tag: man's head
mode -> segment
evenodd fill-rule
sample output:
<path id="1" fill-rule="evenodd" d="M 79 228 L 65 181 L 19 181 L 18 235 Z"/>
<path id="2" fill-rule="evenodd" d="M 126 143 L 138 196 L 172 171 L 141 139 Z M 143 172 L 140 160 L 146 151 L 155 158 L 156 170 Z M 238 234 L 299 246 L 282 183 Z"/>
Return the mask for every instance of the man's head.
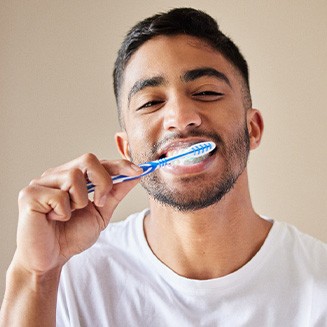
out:
<path id="1" fill-rule="evenodd" d="M 210 16 L 202 11 L 190 8 L 177 8 L 167 12 L 154 15 L 136 24 L 127 34 L 121 46 L 116 60 L 113 74 L 114 82 L 114 89 L 118 110 L 119 120 L 122 126 L 124 126 L 120 99 L 122 82 L 123 82 L 125 68 L 131 57 L 145 42 L 157 36 L 163 35 L 167 36 L 180 35 L 188 35 L 196 37 L 204 41 L 215 50 L 219 52 L 236 68 L 240 75 L 244 84 L 243 92 L 244 98 L 244 103 L 247 108 L 251 108 L 251 100 L 249 82 L 249 76 L 247 63 L 236 45 L 225 35 L 220 31 L 217 22 Z"/>
<path id="2" fill-rule="evenodd" d="M 165 14 L 155 16 L 140 23 L 129 33 L 120 51 L 115 70 L 115 87 L 123 130 L 116 134 L 116 140 L 120 151 L 124 157 L 138 163 L 162 158 L 197 142 L 212 141 L 216 143 L 216 150 L 206 157 L 197 162 L 183 163 L 173 167 L 163 168 L 143 178 L 141 183 L 153 199 L 182 211 L 196 210 L 215 204 L 236 185 L 240 175 L 244 175 L 239 190 L 246 190 L 246 167 L 249 150 L 254 148 L 259 144 L 263 125 L 260 114 L 257 110 L 251 108 L 251 101 L 249 93 L 247 66 L 245 61 L 234 44 L 219 31 L 214 20 L 205 14 L 191 9 L 177 9 Z"/>

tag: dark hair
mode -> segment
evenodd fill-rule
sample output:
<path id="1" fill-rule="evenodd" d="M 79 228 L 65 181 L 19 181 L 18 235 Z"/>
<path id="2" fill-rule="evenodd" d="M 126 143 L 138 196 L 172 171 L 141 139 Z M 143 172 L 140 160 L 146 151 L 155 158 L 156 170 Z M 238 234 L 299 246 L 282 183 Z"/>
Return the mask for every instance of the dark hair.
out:
<path id="1" fill-rule="evenodd" d="M 118 108 L 119 115 L 120 115 L 119 102 L 120 90 L 123 78 L 123 74 L 128 61 L 136 50 L 147 41 L 156 36 L 163 35 L 172 35 L 183 34 L 197 37 L 207 42 L 212 47 L 218 51 L 237 68 L 243 78 L 245 83 L 248 100 L 250 100 L 248 66 L 246 61 L 233 41 L 220 31 L 218 24 L 212 17 L 202 11 L 191 8 L 177 8 L 171 10 L 166 13 L 160 13 L 139 22 L 128 32 L 122 44 L 117 57 L 113 73 L 114 83 L 114 91 Z"/>

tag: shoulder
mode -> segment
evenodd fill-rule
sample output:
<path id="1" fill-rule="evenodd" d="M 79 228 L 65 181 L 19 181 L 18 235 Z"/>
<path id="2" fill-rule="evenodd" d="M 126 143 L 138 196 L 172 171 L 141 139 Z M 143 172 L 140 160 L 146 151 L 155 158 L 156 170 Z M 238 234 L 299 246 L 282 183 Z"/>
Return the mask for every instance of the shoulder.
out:
<path id="1" fill-rule="evenodd" d="M 295 266 L 294 269 L 300 270 L 302 274 L 306 276 L 304 280 L 303 287 L 311 288 L 311 300 L 312 304 L 311 311 L 311 319 L 315 322 L 311 325 L 325 325 L 327 317 L 326 316 L 326 308 L 325 304 L 327 295 L 327 244 L 315 238 L 300 231 L 293 226 L 288 225 L 287 227 L 289 235 L 292 237 L 295 250 L 295 254 L 298 258 L 299 265 Z"/>
<path id="2" fill-rule="evenodd" d="M 286 223 L 280 223 L 282 227 L 285 231 L 285 241 L 288 247 L 294 251 L 293 254 L 297 256 L 309 264 L 313 270 L 320 270 L 324 268 L 327 269 L 327 244 L 322 241 L 302 232 L 294 226 Z"/>
<path id="3" fill-rule="evenodd" d="M 302 276 L 301 280 L 306 281 L 306 285 L 312 288 L 312 297 L 317 300 L 325 298 L 327 294 L 327 277 L 326 273 L 327 269 L 327 244 L 299 230 L 294 226 L 284 223 L 279 223 L 282 230 L 284 231 L 279 250 L 284 252 L 284 258 L 286 258 L 284 264 L 288 266 L 289 271 L 291 271 L 293 276 Z"/>
<path id="4" fill-rule="evenodd" d="M 326 319 L 326 309 L 324 304 L 327 294 L 327 244 L 301 231 L 293 225 L 283 222 L 275 221 L 272 230 L 272 234 L 269 240 L 269 248 L 273 254 L 268 261 L 272 279 L 277 277 L 278 284 L 283 285 L 284 290 L 291 294 L 296 295 L 296 299 L 301 300 L 305 297 L 312 305 L 312 319 Z"/>

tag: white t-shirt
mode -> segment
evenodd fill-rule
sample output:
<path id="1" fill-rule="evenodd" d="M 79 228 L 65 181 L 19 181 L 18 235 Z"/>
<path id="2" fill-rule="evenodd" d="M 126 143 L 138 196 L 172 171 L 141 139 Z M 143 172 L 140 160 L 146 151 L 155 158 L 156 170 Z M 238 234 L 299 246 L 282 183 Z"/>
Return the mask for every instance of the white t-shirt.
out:
<path id="1" fill-rule="evenodd" d="M 146 211 L 132 215 L 124 221 L 110 224 L 97 241 L 90 249 L 72 258 L 63 268 L 59 290 L 57 310 L 57 326 L 112 326 L 116 327 L 127 326 L 181 327 L 186 326 L 226 326 L 230 327 L 245 326 L 297 326 L 327 326 L 327 245 L 298 231 L 294 226 L 275 221 L 263 245 L 256 255 L 245 265 L 235 272 L 223 277 L 209 280 L 196 280 L 188 279 L 176 274 L 155 257 L 147 243 L 143 230 L 143 221 Z"/>

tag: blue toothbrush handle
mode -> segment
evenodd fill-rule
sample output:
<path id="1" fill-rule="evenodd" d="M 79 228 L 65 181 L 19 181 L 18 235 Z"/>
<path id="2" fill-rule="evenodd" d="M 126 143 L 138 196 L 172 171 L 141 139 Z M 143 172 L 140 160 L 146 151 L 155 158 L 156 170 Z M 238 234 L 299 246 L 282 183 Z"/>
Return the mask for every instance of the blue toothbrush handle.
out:
<path id="1" fill-rule="evenodd" d="M 202 142 L 194 145 L 188 148 L 183 152 L 173 156 L 169 157 L 162 158 L 157 160 L 144 163 L 139 165 L 143 170 L 143 172 L 136 176 L 117 175 L 112 177 L 113 184 L 136 179 L 146 175 L 152 172 L 158 168 L 163 167 L 167 165 L 180 158 L 190 156 L 201 156 L 211 151 L 216 147 L 215 143 L 211 142 Z M 95 186 L 91 182 L 87 184 L 87 189 L 89 193 L 94 191 Z"/>
<path id="2" fill-rule="evenodd" d="M 158 164 L 157 164 L 153 162 L 149 162 L 142 164 L 138 165 L 139 167 L 143 169 L 143 171 L 141 174 L 134 176 L 120 175 L 112 176 L 112 180 L 113 184 L 121 183 L 121 182 L 133 180 L 137 179 L 148 174 L 152 172 L 157 168 L 158 168 Z M 89 182 L 88 184 L 87 182 L 87 187 L 88 193 L 90 193 L 94 191 L 95 186 L 93 183 Z"/>
<path id="3" fill-rule="evenodd" d="M 146 163 L 138 165 L 139 167 L 143 169 L 143 171 L 141 174 L 134 176 L 119 175 L 113 176 L 112 177 L 113 184 L 115 184 L 126 181 L 133 180 L 137 179 L 150 173 L 154 171 L 157 167 L 157 165 L 153 165 L 152 162 L 147 162 L 149 163 Z"/>

